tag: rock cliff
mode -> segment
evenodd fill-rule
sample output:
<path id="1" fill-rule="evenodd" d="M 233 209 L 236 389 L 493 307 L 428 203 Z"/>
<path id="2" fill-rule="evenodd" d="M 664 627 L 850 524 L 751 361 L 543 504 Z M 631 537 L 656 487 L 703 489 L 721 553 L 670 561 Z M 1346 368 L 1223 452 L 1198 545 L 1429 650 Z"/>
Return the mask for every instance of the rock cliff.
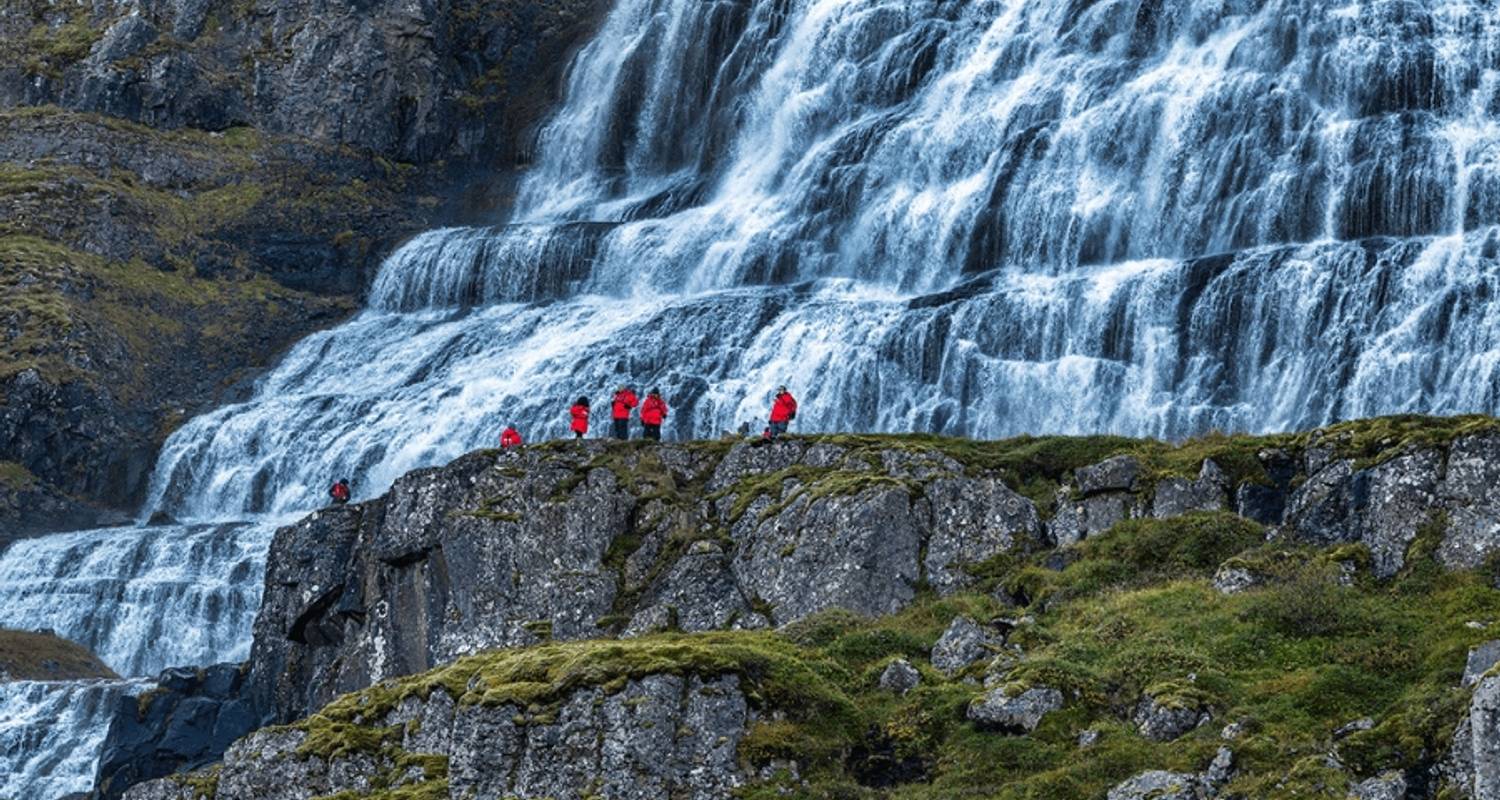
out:
<path id="1" fill-rule="evenodd" d="M 528 156 L 524 144 L 554 97 L 561 69 L 602 8 L 593 0 L 353 4 L 335 7 L 295 0 L 146 2 L 13 2 L 0 11 L 0 241 L 0 463 L 24 469 L 33 481 L 22 491 L 0 491 L 0 544 L 16 535 L 117 522 L 139 504 L 156 449 L 181 420 L 237 395 L 246 380 L 291 343 L 353 311 L 382 255 L 410 234 L 451 222 L 498 219 L 509 193 L 508 174 Z"/>
<path id="2" fill-rule="evenodd" d="M 385 497 L 355 506 L 327 509 L 277 533 L 245 692 L 269 721 L 293 725 L 256 734 L 231 750 L 217 776 L 181 777 L 140 787 L 132 797 L 189 797 L 214 781 L 220 798 L 409 791 L 435 797 L 721 797 L 730 787 L 826 796 L 831 787 L 930 786 L 934 797 L 988 774 L 1033 787 L 1091 786 L 1132 797 L 1170 778 L 1191 796 L 1339 796 L 1401 783 L 1401 797 L 1430 797 L 1439 785 L 1481 785 L 1488 751 L 1455 747 L 1489 710 L 1460 725 L 1487 628 L 1500 623 L 1491 556 L 1500 547 L 1500 509 L 1490 495 L 1500 473 L 1500 429 L 1491 420 L 1403 418 L 1338 426 L 1302 436 L 1205 438 L 1176 447 L 1130 439 L 1023 439 L 982 443 L 925 437 L 800 436 L 773 443 L 561 444 L 473 455 L 399 480 Z M 786 702 L 785 671 L 801 672 L 815 698 Z M 810 702 L 851 716 L 831 729 L 801 711 Z"/>

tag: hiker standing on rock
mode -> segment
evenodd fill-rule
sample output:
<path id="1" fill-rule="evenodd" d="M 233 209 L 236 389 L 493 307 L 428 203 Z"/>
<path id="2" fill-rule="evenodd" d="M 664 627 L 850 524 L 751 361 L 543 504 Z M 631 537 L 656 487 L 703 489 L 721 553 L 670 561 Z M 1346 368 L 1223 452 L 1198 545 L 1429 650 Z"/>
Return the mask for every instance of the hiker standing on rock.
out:
<path id="1" fill-rule="evenodd" d="M 614 395 L 612 406 L 613 434 L 616 439 L 625 440 L 629 438 L 629 422 L 632 412 L 638 404 L 638 399 L 632 387 L 623 384 Z"/>
<path id="2" fill-rule="evenodd" d="M 640 416 L 643 428 L 643 435 L 646 440 L 661 441 L 661 427 L 668 412 L 668 408 L 658 389 L 653 388 L 649 393 L 641 408 Z"/>
<path id="3" fill-rule="evenodd" d="M 347 478 L 343 478 L 334 483 L 328 493 L 336 505 L 345 505 L 351 500 L 351 490 L 349 482 Z"/>
<path id="4" fill-rule="evenodd" d="M 790 422 L 795 419 L 797 411 L 797 403 L 785 385 L 778 387 L 770 415 L 769 426 L 766 431 L 766 439 L 773 439 L 786 433 Z"/>
<path id="5" fill-rule="evenodd" d="M 588 431 L 589 427 L 590 403 L 589 398 L 581 396 L 570 409 L 571 421 L 571 429 L 576 439 L 580 440 L 584 438 Z"/>

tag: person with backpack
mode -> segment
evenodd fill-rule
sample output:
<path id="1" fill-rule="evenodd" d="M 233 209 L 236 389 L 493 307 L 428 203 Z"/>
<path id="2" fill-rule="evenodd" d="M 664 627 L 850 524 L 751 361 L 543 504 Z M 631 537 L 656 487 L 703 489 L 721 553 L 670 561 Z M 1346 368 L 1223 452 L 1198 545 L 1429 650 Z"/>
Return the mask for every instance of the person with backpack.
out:
<path id="1" fill-rule="evenodd" d="M 347 478 L 343 478 L 334 483 L 330 489 L 329 494 L 335 504 L 341 506 L 347 504 L 350 500 L 352 495 L 350 485 Z"/>
<path id="2" fill-rule="evenodd" d="M 576 439 L 580 440 L 584 438 L 588 431 L 589 427 L 590 403 L 589 398 L 581 396 L 570 409 L 571 421 L 571 429 Z"/>
<path id="3" fill-rule="evenodd" d="M 622 385 L 614 395 L 612 406 L 613 434 L 615 439 L 628 440 L 629 421 L 632 412 L 638 404 L 638 399 L 632 388 L 627 385 Z"/>
<path id="4" fill-rule="evenodd" d="M 508 451 L 523 446 L 523 439 L 514 425 L 509 425 L 502 433 L 500 437 L 500 445 L 502 449 Z"/>
<path id="5" fill-rule="evenodd" d="M 765 438 L 773 440 L 777 437 L 786 433 L 790 422 L 795 419 L 797 412 L 797 402 L 785 385 L 778 387 L 773 403 L 768 427 L 765 433 Z"/>
<path id="6" fill-rule="evenodd" d="M 643 435 L 646 440 L 661 441 L 661 427 L 668 413 L 668 408 L 658 389 L 653 388 L 649 393 L 641 408 L 640 415 L 643 428 Z"/>

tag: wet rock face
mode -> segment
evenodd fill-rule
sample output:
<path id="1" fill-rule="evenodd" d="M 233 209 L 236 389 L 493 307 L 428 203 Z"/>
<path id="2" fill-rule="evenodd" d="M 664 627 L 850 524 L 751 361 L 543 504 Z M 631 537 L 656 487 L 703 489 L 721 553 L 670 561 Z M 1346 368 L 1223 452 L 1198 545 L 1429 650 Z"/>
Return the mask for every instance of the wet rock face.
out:
<path id="1" fill-rule="evenodd" d="M 544 719 L 516 706 L 458 705 L 441 689 L 424 700 L 409 699 L 383 721 L 402 733 L 391 751 L 407 757 L 428 757 L 440 766 L 404 770 L 389 753 L 357 753 L 329 758 L 300 754 L 308 734 L 294 730 L 267 730 L 244 738 L 225 753 L 216 795 L 220 800 L 300 800 L 346 792 L 361 794 L 395 774 L 397 787 L 445 779 L 453 797 L 575 797 L 592 795 L 643 800 L 688 798 L 702 800 L 727 797 L 747 779 L 736 760 L 739 743 L 755 717 L 734 675 L 711 679 L 657 674 L 632 681 L 613 694 L 597 688 L 574 692 Z M 192 792 L 173 780 L 138 785 L 124 796 L 130 800 L 163 800 L 193 797 Z"/>

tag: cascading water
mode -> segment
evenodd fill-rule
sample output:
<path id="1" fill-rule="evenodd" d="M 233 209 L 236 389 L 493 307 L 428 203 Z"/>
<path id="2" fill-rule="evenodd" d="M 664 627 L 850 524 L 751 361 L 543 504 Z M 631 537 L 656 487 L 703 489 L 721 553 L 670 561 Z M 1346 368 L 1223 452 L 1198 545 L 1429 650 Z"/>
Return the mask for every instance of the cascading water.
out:
<path id="1" fill-rule="evenodd" d="M 675 409 L 666 429 L 679 437 L 713 435 L 765 414 L 768 389 L 785 381 L 802 399 L 802 428 L 931 431 L 971 436 L 1104 432 L 1176 438 L 1212 429 L 1279 431 L 1379 413 L 1500 410 L 1500 141 L 1500 17 L 1484 2 L 1190 0 L 622 0 L 570 70 L 565 105 L 542 133 L 539 160 L 523 181 L 511 225 L 421 235 L 386 262 L 361 318 L 302 344 L 254 402 L 200 418 L 170 442 L 158 473 L 157 502 L 179 514 L 304 508 L 319 476 L 350 472 L 369 488 L 489 441 L 509 421 L 535 438 L 562 435 L 573 396 L 605 394 L 622 379 L 662 387 Z"/>
<path id="2" fill-rule="evenodd" d="M 9 800 L 52 800 L 91 789 L 97 752 L 106 734 L 109 717 L 122 697 L 136 694 L 147 688 L 143 682 L 111 681 L 68 682 L 54 683 L 26 681 L 0 684 L 0 744 L 0 797 Z"/>
<path id="3" fill-rule="evenodd" d="M 802 401 L 801 429 L 920 430 L 971 436 L 1099 432 L 1178 437 L 1212 429 L 1279 430 L 1387 412 L 1500 412 L 1500 15 L 1484 0 L 713 0 L 618 0 L 598 36 L 571 65 L 565 103 L 545 131 L 508 225 L 425 233 L 387 260 L 358 319 L 299 343 L 248 401 L 195 419 L 167 442 L 147 505 L 185 523 L 141 542 L 180 541 L 193 569 L 115 571 L 87 555 L 117 547 L 114 533 L 45 540 L 0 562 L 0 595 L 38 586 L 6 625 L 38 620 L 92 643 L 130 671 L 243 653 L 242 613 L 256 597 L 183 590 L 203 576 L 255 587 L 266 535 L 258 525 L 227 535 L 217 524 L 290 515 L 318 506 L 329 478 L 348 475 L 362 497 L 380 492 L 401 474 L 491 442 L 508 421 L 535 439 L 563 434 L 573 396 L 602 396 L 622 380 L 662 387 L 673 407 L 668 434 L 705 437 L 764 416 L 770 387 L 788 382 Z M 158 652 L 133 637 L 201 625 L 220 613 L 240 632 Z M 127 621 L 71 624 L 46 601 L 48 591 L 101 620 L 119 612 Z M 145 593 L 77 594 L 71 577 L 92 574 Z M 172 598 L 162 619 L 130 618 L 140 596 Z"/>

